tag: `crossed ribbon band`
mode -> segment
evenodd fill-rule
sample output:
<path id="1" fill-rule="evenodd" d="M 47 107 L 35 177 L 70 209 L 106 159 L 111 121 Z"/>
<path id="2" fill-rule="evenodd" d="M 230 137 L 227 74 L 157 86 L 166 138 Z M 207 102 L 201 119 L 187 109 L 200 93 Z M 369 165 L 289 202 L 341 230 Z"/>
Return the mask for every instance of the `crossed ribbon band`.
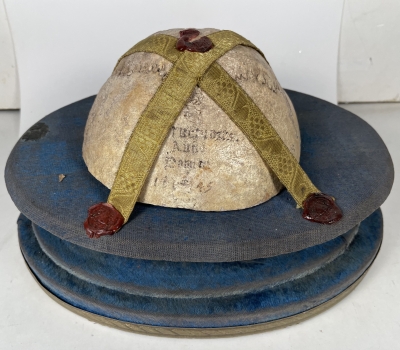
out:
<path id="1" fill-rule="evenodd" d="M 150 36 L 134 46 L 120 58 L 117 64 L 125 57 L 137 52 L 155 53 L 170 61 L 173 66 L 140 117 L 127 144 L 112 188 L 107 203 L 100 203 L 89 208 L 89 214 L 84 226 L 89 237 L 99 237 L 105 234 L 114 234 L 128 220 L 156 158 L 171 128 L 192 94 L 197 85 L 224 111 L 246 136 L 263 160 L 275 174 L 293 197 L 299 207 L 304 208 L 303 217 L 311 221 L 329 224 L 339 221 L 342 215 L 333 198 L 320 192 L 314 185 L 263 113 L 248 95 L 237 83 L 216 61 L 227 52 L 240 44 L 255 49 L 264 57 L 263 53 L 248 40 L 231 31 L 221 31 L 208 35 L 199 47 L 208 42 L 208 52 L 195 52 L 182 49 L 182 39 L 186 34 L 182 31 L 180 40 L 168 35 L 159 34 Z M 191 36 L 186 35 L 192 40 L 194 29 L 189 29 Z M 187 47 L 196 47 L 194 43 Z"/>

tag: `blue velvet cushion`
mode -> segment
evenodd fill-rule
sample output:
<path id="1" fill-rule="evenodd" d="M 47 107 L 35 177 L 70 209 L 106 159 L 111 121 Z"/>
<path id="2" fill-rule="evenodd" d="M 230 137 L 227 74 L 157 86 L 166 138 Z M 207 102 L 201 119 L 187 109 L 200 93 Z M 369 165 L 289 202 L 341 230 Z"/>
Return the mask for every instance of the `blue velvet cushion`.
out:
<path id="1" fill-rule="evenodd" d="M 378 210 L 361 223 L 358 234 L 350 233 L 343 239 L 337 239 L 306 251 L 284 255 L 280 257 L 242 262 L 220 263 L 183 263 L 138 260 L 108 256 L 103 253 L 91 252 L 64 242 L 32 224 L 30 220 L 21 215 L 19 222 L 19 236 L 21 249 L 29 266 L 41 284 L 57 297 L 69 304 L 92 313 L 122 321 L 156 326 L 177 327 L 225 327 L 247 325 L 276 320 L 309 310 L 331 299 L 353 284 L 368 268 L 378 252 L 382 238 L 382 213 Z M 280 274 L 281 278 L 271 284 L 276 272 Z M 327 256 L 328 260 L 323 261 L 322 256 Z M 264 274 L 264 283 L 259 279 Z M 251 281 L 258 282 L 251 287 Z M 301 273 L 296 271 L 296 263 Z M 124 284 L 131 286 L 125 289 Z"/>
<path id="2" fill-rule="evenodd" d="M 171 297 L 190 298 L 239 294 L 252 292 L 298 278 L 318 269 L 322 266 L 335 259 L 345 251 L 358 231 L 358 225 L 347 233 L 325 243 L 296 252 L 268 258 L 237 262 L 212 263 L 198 262 L 172 262 L 156 260 L 133 259 L 94 251 L 72 244 L 53 235 L 47 231 L 32 223 L 32 228 L 41 250 L 56 264 L 78 278 L 111 289 L 137 295 L 149 295 L 163 297 Z"/>

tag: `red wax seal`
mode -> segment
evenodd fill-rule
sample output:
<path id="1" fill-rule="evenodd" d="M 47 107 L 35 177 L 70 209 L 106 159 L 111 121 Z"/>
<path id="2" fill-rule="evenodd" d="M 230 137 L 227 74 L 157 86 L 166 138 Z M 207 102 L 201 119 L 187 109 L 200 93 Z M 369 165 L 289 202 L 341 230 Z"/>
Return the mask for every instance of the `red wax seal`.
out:
<path id="1" fill-rule="evenodd" d="M 197 37 L 201 33 L 195 29 L 187 29 L 180 32 L 180 38 L 177 42 L 176 49 L 180 51 L 185 51 L 185 50 L 193 52 L 198 52 L 203 53 L 209 51 L 214 46 L 212 42 L 208 37 L 204 36 L 197 40 L 193 41 L 192 40 Z"/>
<path id="2" fill-rule="evenodd" d="M 84 227 L 87 235 L 91 238 L 98 238 L 104 235 L 112 235 L 120 229 L 124 223 L 124 219 L 120 212 L 116 209 L 111 204 L 107 203 L 99 203 L 90 207 L 88 211 L 88 216 L 84 223 Z"/>
<path id="3" fill-rule="evenodd" d="M 332 197 L 323 193 L 315 193 L 309 195 L 303 203 L 304 210 L 302 215 L 304 219 L 314 222 L 325 224 L 332 224 L 339 221 L 343 216 L 342 210 L 339 208 Z"/>

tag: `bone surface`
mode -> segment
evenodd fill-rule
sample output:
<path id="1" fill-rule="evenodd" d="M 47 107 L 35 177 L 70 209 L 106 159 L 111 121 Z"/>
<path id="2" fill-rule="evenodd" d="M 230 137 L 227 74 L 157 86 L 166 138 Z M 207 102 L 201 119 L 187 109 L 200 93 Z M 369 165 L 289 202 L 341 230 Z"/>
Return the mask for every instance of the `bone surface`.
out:
<path id="1" fill-rule="evenodd" d="M 208 211 L 236 210 L 251 207 L 266 201 L 276 195 L 282 187 L 277 179 L 264 163 L 246 137 L 222 110 L 201 89 L 197 87 L 173 126 L 163 145 L 139 197 L 140 202 L 163 206 Z M 83 148 L 83 156 L 90 173 L 108 188 L 112 187 L 126 144 L 141 114 L 172 66 L 170 62 L 156 54 L 138 52 L 122 59 L 110 77 L 100 90 L 90 112 L 86 127 Z M 224 55 L 217 61 L 236 82 L 247 92 L 276 130 L 298 161 L 300 156 L 300 136 L 296 114 L 289 99 L 277 80 L 270 66 L 260 54 L 252 48 L 238 46 Z M 159 33 L 178 37 L 180 29 L 173 29 Z M 200 29 L 201 36 L 211 34 L 216 29 Z"/>

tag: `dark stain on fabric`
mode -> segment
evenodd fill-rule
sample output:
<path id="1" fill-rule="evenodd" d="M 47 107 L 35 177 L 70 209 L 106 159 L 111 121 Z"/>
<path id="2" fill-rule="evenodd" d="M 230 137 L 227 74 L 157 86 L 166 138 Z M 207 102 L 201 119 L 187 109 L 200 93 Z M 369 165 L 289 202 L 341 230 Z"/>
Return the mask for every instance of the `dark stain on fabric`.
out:
<path id="1" fill-rule="evenodd" d="M 49 131 L 49 129 L 48 125 L 42 122 L 39 122 L 35 124 L 25 132 L 21 138 L 22 140 L 27 141 L 36 141 L 40 139 L 46 135 Z"/>

